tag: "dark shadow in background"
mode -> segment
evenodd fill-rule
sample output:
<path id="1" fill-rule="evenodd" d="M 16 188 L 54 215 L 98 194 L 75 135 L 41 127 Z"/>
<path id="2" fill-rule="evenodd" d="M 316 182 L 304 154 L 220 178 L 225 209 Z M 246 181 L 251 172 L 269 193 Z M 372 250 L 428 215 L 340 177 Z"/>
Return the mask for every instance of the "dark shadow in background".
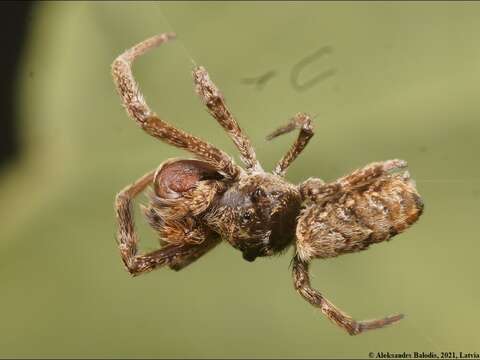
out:
<path id="1" fill-rule="evenodd" d="M 21 145 L 19 141 L 19 123 L 17 110 L 15 106 L 16 102 L 17 83 L 20 60 L 22 55 L 27 33 L 33 2 L 29 1 L 19 1 L 17 2 L 9 1 L 0 3 L 0 42 L 1 46 L 0 61 L 0 171 L 5 167 L 6 162 L 12 162 L 18 158 L 21 152 Z"/>
<path id="2" fill-rule="evenodd" d="M 319 74 L 315 77 L 305 82 L 300 82 L 299 79 L 301 73 L 304 68 L 319 58 L 332 53 L 334 48 L 331 46 L 323 46 L 317 50 L 313 53 L 303 58 L 297 63 L 293 66 L 291 72 L 290 77 L 290 81 L 293 88 L 298 91 L 304 91 L 310 88 L 320 82 L 336 74 L 336 69 L 330 69 L 323 72 Z"/>

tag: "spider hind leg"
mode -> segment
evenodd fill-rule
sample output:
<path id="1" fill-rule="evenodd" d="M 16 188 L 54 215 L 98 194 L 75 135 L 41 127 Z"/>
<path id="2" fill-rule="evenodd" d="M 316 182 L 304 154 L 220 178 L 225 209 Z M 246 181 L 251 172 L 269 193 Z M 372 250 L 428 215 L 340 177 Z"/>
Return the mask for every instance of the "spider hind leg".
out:
<path id="1" fill-rule="evenodd" d="M 351 335 L 357 335 L 366 331 L 382 328 L 388 325 L 393 324 L 399 321 L 404 317 L 403 314 L 399 314 L 373 320 L 359 321 L 354 320 L 351 316 L 343 312 L 327 299 L 319 292 L 311 287 L 310 283 L 310 279 L 308 271 L 308 263 L 301 261 L 297 256 L 293 260 L 293 271 L 294 287 L 301 296 L 312 305 L 319 308 L 331 321 L 346 331 Z"/>

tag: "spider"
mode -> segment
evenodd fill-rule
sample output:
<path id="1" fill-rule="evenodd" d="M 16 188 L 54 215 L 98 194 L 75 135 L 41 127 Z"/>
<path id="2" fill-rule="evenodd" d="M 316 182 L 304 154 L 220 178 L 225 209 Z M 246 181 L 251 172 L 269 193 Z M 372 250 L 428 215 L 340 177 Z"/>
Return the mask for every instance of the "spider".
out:
<path id="1" fill-rule="evenodd" d="M 132 74 L 132 62 L 149 50 L 176 37 L 174 33 L 163 33 L 144 40 L 118 56 L 112 64 L 113 79 L 128 115 L 149 135 L 193 154 L 196 158 L 184 159 L 168 159 L 116 194 L 115 206 L 118 228 L 117 241 L 123 263 L 130 274 L 134 276 L 165 266 L 177 271 L 189 265 L 218 245 L 223 239 L 241 252 L 244 259 L 251 262 L 257 258 L 283 253 L 291 244 L 296 248 L 292 263 L 294 288 L 305 300 L 322 311 L 329 319 L 352 335 L 398 322 L 404 316 L 400 314 L 367 321 L 356 321 L 337 307 L 310 285 L 309 264 L 315 258 L 323 259 L 367 249 L 372 244 L 388 240 L 414 223 L 423 212 L 423 203 L 407 170 L 405 161 L 397 159 L 372 163 L 332 182 L 325 182 L 318 178 L 310 178 L 298 185 L 290 184 L 284 177 L 289 166 L 304 149 L 314 134 L 311 117 L 304 113 L 298 113 L 284 126 L 274 131 L 267 140 L 298 129 L 299 136 L 271 173 L 264 171 L 247 136 L 243 132 L 227 106 L 221 93 L 211 80 L 206 70 L 200 66 L 193 68 L 193 78 L 196 92 L 210 113 L 228 134 L 238 149 L 245 168 L 238 166 L 229 155 L 202 139 L 176 128 L 153 112 L 146 103 Z M 133 199 L 143 191 L 150 186 L 149 202 L 142 210 L 149 224 L 159 235 L 160 249 L 148 253 L 138 253 L 139 239 L 135 231 L 132 210 Z"/>

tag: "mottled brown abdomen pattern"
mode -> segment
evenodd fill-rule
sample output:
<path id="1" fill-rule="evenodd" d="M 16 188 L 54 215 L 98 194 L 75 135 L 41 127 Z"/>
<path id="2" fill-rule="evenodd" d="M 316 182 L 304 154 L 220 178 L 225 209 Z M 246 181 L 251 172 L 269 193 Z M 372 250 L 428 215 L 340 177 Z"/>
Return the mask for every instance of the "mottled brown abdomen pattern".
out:
<path id="1" fill-rule="evenodd" d="M 297 240 L 297 252 L 302 260 L 308 261 L 314 258 L 327 258 L 367 249 L 372 243 L 376 243 L 386 240 L 403 231 L 415 222 L 423 211 L 423 204 L 414 184 L 409 178 L 407 174 L 395 174 L 382 177 L 374 182 L 361 188 L 342 193 L 320 205 L 314 204 L 305 208 L 300 215 L 296 232 Z"/>

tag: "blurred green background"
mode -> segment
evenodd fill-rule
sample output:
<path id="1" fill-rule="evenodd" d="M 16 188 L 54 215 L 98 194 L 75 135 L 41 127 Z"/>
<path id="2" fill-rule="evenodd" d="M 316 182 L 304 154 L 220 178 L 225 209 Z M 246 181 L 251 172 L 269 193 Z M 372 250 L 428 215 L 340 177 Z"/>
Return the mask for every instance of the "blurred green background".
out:
<path id="1" fill-rule="evenodd" d="M 369 352 L 451 351 L 480 352 L 478 275 L 480 170 L 478 166 L 480 122 L 480 3 L 447 2 L 301 3 L 205 2 L 199 3 L 47 2 L 36 3 L 16 89 L 26 152 L 20 162 L 0 174 L 0 284 L 0 356 L 87 357 L 274 357 L 278 358 L 367 357 Z M 300 110 L 315 114 L 316 136 L 287 174 L 295 184 L 312 175 L 329 181 L 373 161 L 397 158 L 406 159 L 427 207 L 419 223 L 391 242 L 377 245 L 365 252 L 313 263 L 313 285 L 358 320 L 402 312 L 408 317 L 393 327 L 350 338 L 294 292 L 289 267 L 292 250 L 286 256 L 246 263 L 232 247 L 223 244 L 198 262 L 178 273 L 164 269 L 133 279 L 124 271 L 114 240 L 116 228 L 112 203 L 116 192 L 167 158 L 189 155 L 145 135 L 125 114 L 111 80 L 110 64 L 120 52 L 146 37 L 166 31 L 177 31 L 178 39 L 137 60 L 134 72 L 152 108 L 170 121 L 236 155 L 233 145 L 194 95 L 191 77 L 192 59 L 207 68 L 254 145 L 265 168 L 271 169 L 296 136 L 289 135 L 267 144 L 263 136 Z M 326 71 L 332 74 L 301 92 L 290 81 L 293 66 L 323 46 L 331 46 L 331 52 L 312 61 L 299 75 L 302 83 Z M 140 217 L 137 222 L 144 250 L 156 248 L 155 236 Z M 260 88 L 244 80 L 272 72 L 276 73 Z"/>

